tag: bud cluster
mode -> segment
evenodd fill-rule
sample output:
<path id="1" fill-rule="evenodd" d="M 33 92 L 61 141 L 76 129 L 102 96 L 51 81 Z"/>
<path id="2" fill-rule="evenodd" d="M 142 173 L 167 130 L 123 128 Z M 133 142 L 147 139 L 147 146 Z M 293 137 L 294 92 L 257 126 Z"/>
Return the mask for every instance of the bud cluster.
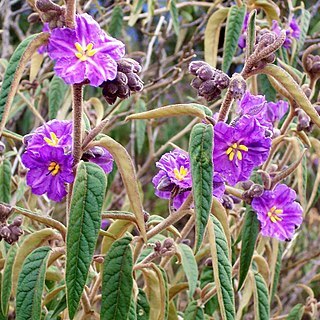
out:
<path id="1" fill-rule="evenodd" d="M 319 55 L 315 55 L 309 54 L 307 57 L 305 65 L 305 70 L 314 78 L 319 78 L 320 76 L 320 57 Z"/>
<path id="2" fill-rule="evenodd" d="M 143 82 L 140 78 L 138 74 L 141 70 L 140 64 L 136 61 L 127 57 L 117 61 L 117 75 L 115 79 L 106 81 L 101 84 L 102 89 L 102 93 L 104 97 L 109 104 L 113 104 L 117 98 L 124 99 L 128 98 L 131 94 L 131 92 L 140 92 L 143 88 Z"/>
<path id="3" fill-rule="evenodd" d="M 37 0 L 36 2 L 36 6 L 39 11 L 39 15 L 42 21 L 45 22 L 49 23 L 49 28 L 52 29 L 57 27 L 62 28 L 65 24 L 65 8 L 58 5 L 49 0 Z M 29 18 L 29 21 L 32 22 L 36 19 L 36 17 L 33 13 Z"/>
<path id="4" fill-rule="evenodd" d="M 242 98 L 245 93 L 247 88 L 246 83 L 246 82 L 240 74 L 236 73 L 234 73 L 230 81 L 229 90 L 230 93 L 232 98 L 235 99 L 239 100 L 242 99 Z"/>
<path id="5" fill-rule="evenodd" d="M 190 73 L 196 76 L 191 82 L 191 86 L 198 90 L 198 95 L 204 97 L 207 101 L 211 101 L 218 97 L 221 93 L 221 91 L 229 86 L 230 80 L 227 74 L 226 74 L 220 70 L 213 68 L 208 64 L 202 61 L 194 61 L 190 63 L 189 68 Z"/>
<path id="6" fill-rule="evenodd" d="M 20 236 L 24 233 L 20 227 L 22 223 L 22 218 L 20 217 L 18 217 L 14 219 L 12 223 L 8 225 L 5 223 L 1 225 L 0 226 L 0 240 L 4 239 L 8 244 L 12 244 L 18 241 Z"/>
<path id="7" fill-rule="evenodd" d="M 258 184 L 252 183 L 248 181 L 249 182 L 247 185 L 248 189 L 242 194 L 243 198 L 246 202 L 250 204 L 253 198 L 260 197 L 261 197 L 264 192 L 264 187 Z M 249 185 L 249 184 L 251 184 L 250 188 Z M 244 183 L 243 186 L 245 186 Z"/>
<path id="8" fill-rule="evenodd" d="M 166 238 L 162 244 L 159 240 L 155 243 L 154 252 L 158 254 L 159 254 L 159 256 L 171 255 L 175 250 L 174 242 L 173 239 L 169 238 Z"/>

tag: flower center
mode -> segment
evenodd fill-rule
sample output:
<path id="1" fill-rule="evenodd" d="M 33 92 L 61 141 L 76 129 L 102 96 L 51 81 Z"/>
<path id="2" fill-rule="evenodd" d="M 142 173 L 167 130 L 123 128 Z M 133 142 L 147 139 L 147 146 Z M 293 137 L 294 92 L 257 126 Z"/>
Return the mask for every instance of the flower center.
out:
<path id="1" fill-rule="evenodd" d="M 82 47 L 82 45 L 80 43 L 76 42 L 75 45 L 77 52 L 75 52 L 75 56 L 82 61 L 85 61 L 89 58 L 87 57 L 91 57 L 95 55 L 97 51 L 96 49 L 93 49 L 93 45 L 94 44 L 90 43 L 85 47 Z"/>
<path id="2" fill-rule="evenodd" d="M 282 209 L 277 209 L 276 206 L 274 206 L 267 212 L 268 216 L 273 223 L 277 222 L 278 221 L 282 221 L 282 218 L 278 216 L 280 215 L 284 212 L 283 211 Z"/>
<path id="3" fill-rule="evenodd" d="M 184 168 L 184 166 L 181 166 L 179 170 L 176 167 L 174 170 L 175 178 L 180 181 L 182 181 L 188 173 L 188 169 Z"/>
<path id="4" fill-rule="evenodd" d="M 57 146 L 59 142 L 59 140 L 54 132 L 50 132 L 50 135 L 51 139 L 50 139 L 46 137 L 44 137 L 44 140 L 48 145 L 53 146 Z"/>
<path id="5" fill-rule="evenodd" d="M 50 172 L 52 175 L 53 176 L 57 175 L 60 169 L 60 165 L 59 164 L 55 162 L 51 162 L 48 167 L 49 174 Z"/>
<path id="6" fill-rule="evenodd" d="M 233 160 L 236 154 L 238 160 L 242 160 L 242 152 L 246 152 L 248 151 L 248 147 L 244 146 L 246 145 L 235 143 L 234 143 L 226 150 L 226 154 L 228 155 L 230 161 L 234 161 Z"/>

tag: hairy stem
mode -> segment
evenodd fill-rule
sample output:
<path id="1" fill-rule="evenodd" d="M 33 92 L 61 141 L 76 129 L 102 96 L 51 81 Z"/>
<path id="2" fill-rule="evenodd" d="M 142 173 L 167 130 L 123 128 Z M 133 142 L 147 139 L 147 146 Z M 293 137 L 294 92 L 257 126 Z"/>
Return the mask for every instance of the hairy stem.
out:
<path id="1" fill-rule="evenodd" d="M 65 18 L 66 26 L 69 28 L 74 29 L 75 25 L 76 4 L 76 0 L 65 0 L 66 4 L 66 11 Z"/>
<path id="2" fill-rule="evenodd" d="M 219 114 L 218 121 L 225 121 L 228 115 L 230 107 L 233 101 L 232 94 L 230 90 L 228 89 L 222 104 Z"/>

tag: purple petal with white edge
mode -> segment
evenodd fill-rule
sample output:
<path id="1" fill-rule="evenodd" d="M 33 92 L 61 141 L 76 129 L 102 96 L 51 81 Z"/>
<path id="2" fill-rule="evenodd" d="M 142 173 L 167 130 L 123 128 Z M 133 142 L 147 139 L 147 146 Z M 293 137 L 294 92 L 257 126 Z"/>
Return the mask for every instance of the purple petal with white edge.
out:
<path id="1" fill-rule="evenodd" d="M 86 13 L 80 15 L 76 15 L 76 25 L 75 29 L 78 41 L 83 47 L 85 47 L 90 43 L 94 43 L 94 49 L 96 45 L 97 47 L 101 41 L 102 31 L 98 23 L 94 20 L 92 16 L 91 16 Z"/>
<path id="2" fill-rule="evenodd" d="M 58 60 L 57 61 L 54 68 L 55 71 L 57 76 L 61 77 L 66 83 L 67 84 L 75 84 L 83 82 L 86 78 L 86 67 L 85 63 L 78 59 L 74 56 L 73 58 L 62 58 Z"/>

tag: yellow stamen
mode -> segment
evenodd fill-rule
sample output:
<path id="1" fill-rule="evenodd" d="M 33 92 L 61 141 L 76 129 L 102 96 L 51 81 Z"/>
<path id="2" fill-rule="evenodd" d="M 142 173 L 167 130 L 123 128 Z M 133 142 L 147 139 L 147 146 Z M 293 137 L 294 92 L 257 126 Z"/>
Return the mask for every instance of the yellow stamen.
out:
<path id="1" fill-rule="evenodd" d="M 188 169 L 184 168 L 184 166 L 181 166 L 179 170 L 176 168 L 174 169 L 174 173 L 177 180 L 182 181 L 188 173 Z"/>
<path id="2" fill-rule="evenodd" d="M 49 165 L 48 169 L 49 173 L 50 173 L 54 176 L 57 175 L 60 169 L 60 165 L 59 164 L 55 162 L 51 162 Z"/>
<path id="3" fill-rule="evenodd" d="M 283 211 L 282 209 L 277 209 L 276 206 L 272 206 L 274 207 L 271 207 L 267 214 L 271 221 L 272 222 L 274 223 L 278 221 L 282 221 L 283 219 L 280 217 L 278 216 L 280 215 L 284 212 Z"/>
<path id="4" fill-rule="evenodd" d="M 46 137 L 45 136 L 44 140 L 48 145 L 53 146 L 57 146 L 59 142 L 59 140 L 54 132 L 50 132 L 50 135 L 51 139 L 50 139 Z"/>
<path id="5" fill-rule="evenodd" d="M 233 160 L 236 154 L 237 159 L 241 161 L 243 158 L 242 152 L 240 151 L 246 152 L 248 151 L 248 147 L 245 147 L 247 146 L 241 144 L 233 143 L 231 146 L 230 145 L 226 151 L 226 154 L 230 157 L 228 157 L 230 161 L 234 161 Z"/>
<path id="6" fill-rule="evenodd" d="M 82 61 L 85 61 L 90 57 L 94 56 L 97 52 L 97 50 L 95 49 L 93 49 L 93 43 L 90 43 L 84 47 L 82 47 L 80 43 L 76 42 L 75 45 L 77 52 L 75 52 L 75 56 Z"/>

